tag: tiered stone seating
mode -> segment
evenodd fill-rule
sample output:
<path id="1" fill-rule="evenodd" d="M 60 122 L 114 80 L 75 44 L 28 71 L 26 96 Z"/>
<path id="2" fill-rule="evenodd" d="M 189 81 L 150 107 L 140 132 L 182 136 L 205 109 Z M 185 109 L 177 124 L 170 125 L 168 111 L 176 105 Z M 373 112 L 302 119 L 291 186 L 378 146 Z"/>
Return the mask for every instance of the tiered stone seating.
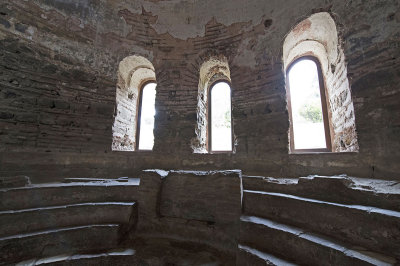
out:
<path id="1" fill-rule="evenodd" d="M 345 177 L 321 177 L 315 176 L 302 179 L 279 179 L 255 177 L 244 177 L 243 210 L 239 240 L 240 244 L 237 261 L 245 261 L 252 257 L 265 258 L 269 256 L 286 259 L 292 263 L 307 265 L 393 265 L 400 261 L 400 213 L 392 202 L 399 199 L 400 191 L 397 182 L 373 180 L 362 180 Z M 281 265 L 281 262 L 275 263 L 273 259 L 265 264 L 263 259 L 253 265 Z M 373 205 L 357 205 L 363 203 L 374 203 Z M 392 208 L 386 210 L 382 206 Z M 308 197 L 303 196 L 308 193 Z"/>
<path id="2" fill-rule="evenodd" d="M 7 210 L 17 210 L 53 206 L 86 202 L 111 202 L 117 199 L 121 202 L 128 202 L 133 200 L 137 200 L 138 194 L 139 179 L 133 179 L 128 182 L 121 182 L 117 180 L 84 182 L 58 183 L 32 184 L 28 186 L 0 189 L 0 211 Z"/>
<path id="3" fill-rule="evenodd" d="M 28 261 L 32 265 L 49 263 L 53 260 L 45 259 L 57 256 L 65 259 L 57 260 L 62 265 L 74 262 L 73 264 L 77 263 L 79 257 L 91 261 L 120 259 L 127 256 L 126 252 L 122 254 L 110 253 L 106 251 L 120 247 L 124 239 L 128 236 L 128 231 L 136 224 L 137 214 L 137 199 L 139 179 L 122 180 L 85 180 L 89 182 L 78 182 L 30 185 L 14 188 L 5 188 L 0 190 L 0 251 L 0 265 Z M 83 253 L 92 255 L 84 257 L 79 256 Z"/>
<path id="4" fill-rule="evenodd" d="M 282 179 L 242 176 L 240 171 L 173 171 L 149 170 L 142 173 L 142 183 L 139 188 L 139 179 L 67 179 L 62 183 L 32 185 L 28 182 L 23 187 L 10 187 L 11 182 L 7 182 L 7 186 L 0 189 L 0 265 L 18 264 L 23 265 L 157 265 L 169 262 L 178 264 L 200 260 L 209 263 L 234 265 L 236 252 L 236 265 L 399 265 L 400 258 L 400 183 L 393 181 L 360 179 L 343 176 L 326 177 L 316 176 L 294 179 Z M 158 250 L 168 250 L 169 256 L 160 255 Z M 189 253 L 180 247 L 187 247 Z"/>
<path id="5" fill-rule="evenodd" d="M 129 222 L 130 217 L 136 207 L 135 202 L 97 202 L 93 203 L 82 203 L 57 206 L 35 208 L 11 211 L 0 211 L 0 224 L 4 225 L 0 229 L 0 237 L 44 230 L 55 226 L 59 227 L 76 226 L 100 223 L 98 222 L 109 224 L 123 224 Z"/>

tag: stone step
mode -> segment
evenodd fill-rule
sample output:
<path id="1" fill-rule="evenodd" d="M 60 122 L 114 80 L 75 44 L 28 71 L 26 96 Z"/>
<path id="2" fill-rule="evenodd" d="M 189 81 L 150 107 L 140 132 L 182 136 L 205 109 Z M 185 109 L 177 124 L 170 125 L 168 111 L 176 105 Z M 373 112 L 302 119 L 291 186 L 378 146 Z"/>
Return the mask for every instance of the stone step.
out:
<path id="1" fill-rule="evenodd" d="M 136 218 L 137 206 L 135 202 L 99 202 L 97 203 L 84 203 L 47 207 L 9 211 L 0 211 L 0 237 L 20 234 L 43 230 L 50 228 L 56 228 L 94 224 L 128 224 Z"/>
<path id="2" fill-rule="evenodd" d="M 118 247 L 122 236 L 119 235 L 119 224 L 97 224 L 95 225 L 90 225 L 62 228 L 48 230 L 4 237 L 0 238 L 0 265 L 5 265 L 35 258 L 49 257 L 61 254 L 70 254 L 86 252 L 95 252 L 107 250 Z"/>
<path id="3" fill-rule="evenodd" d="M 297 265 L 292 263 L 291 263 L 276 257 L 272 255 L 250 247 L 243 245 L 238 244 L 238 250 L 236 260 L 236 265 L 241 266 L 258 266 L 266 265 L 287 266 L 292 266 Z"/>
<path id="4" fill-rule="evenodd" d="M 25 187 L 0 189 L 0 211 L 7 210 L 14 210 L 63 205 L 80 203 L 85 202 L 102 202 L 109 201 L 128 202 L 137 201 L 139 192 L 139 179 L 134 179 L 127 182 L 108 181 L 110 182 L 84 182 L 62 183 L 54 183 L 30 185 Z"/>
<path id="5" fill-rule="evenodd" d="M 400 259 L 400 212 L 388 210 L 367 206 L 341 204 L 311 199 L 297 196 L 278 193 L 257 191 L 244 190 L 244 212 L 249 215 L 261 216 L 285 223 L 295 225 L 310 231 L 319 233 L 347 242 L 396 257 Z"/>
<path id="6" fill-rule="evenodd" d="M 93 254 L 73 254 L 75 255 L 66 254 L 50 257 L 38 259 L 33 259 L 26 261 L 21 262 L 16 264 L 18 266 L 51 265 L 54 266 L 75 265 L 73 266 L 102 265 L 117 265 L 122 266 L 135 265 L 139 265 L 142 261 L 135 256 L 135 250 L 131 249 L 121 249 L 119 250 L 113 250 L 101 253 Z"/>
<path id="7" fill-rule="evenodd" d="M 102 178 L 64 178 L 63 184 L 64 183 L 81 182 L 114 182 L 112 181 L 121 182 L 128 182 L 130 178 L 126 177 L 121 177 L 119 178 L 112 179 Z M 131 179 L 132 181 L 132 178 Z"/>
<path id="8" fill-rule="evenodd" d="M 296 178 L 278 178 L 255 176 L 242 176 L 244 189 L 280 193 L 306 197 L 326 201 L 336 202 L 346 204 L 358 204 L 393 210 L 400 211 L 400 181 L 394 181 L 359 178 L 343 176 L 312 176 Z"/>
<path id="9" fill-rule="evenodd" d="M 241 216 L 241 226 L 239 242 L 245 245 L 253 247 L 264 252 L 270 253 L 294 262 L 299 264 L 308 265 L 392 265 L 396 264 L 396 259 L 371 252 L 352 249 L 345 246 L 324 236 L 306 232 L 299 228 L 275 222 L 271 220 L 254 216 Z"/>

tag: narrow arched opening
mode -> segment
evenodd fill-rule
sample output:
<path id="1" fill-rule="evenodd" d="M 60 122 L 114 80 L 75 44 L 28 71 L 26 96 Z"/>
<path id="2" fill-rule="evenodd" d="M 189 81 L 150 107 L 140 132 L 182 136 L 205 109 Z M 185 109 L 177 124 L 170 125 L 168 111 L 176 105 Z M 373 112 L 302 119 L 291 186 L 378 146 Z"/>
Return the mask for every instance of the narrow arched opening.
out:
<path id="1" fill-rule="evenodd" d="M 156 80 L 154 67 L 150 61 L 141 56 L 129 56 L 120 61 L 118 72 L 118 80 L 116 92 L 116 107 L 114 116 L 113 135 L 112 150 L 117 151 L 152 150 L 154 142 L 153 127 L 154 129 L 154 116 L 155 112 L 154 108 Z"/>
<path id="2" fill-rule="evenodd" d="M 290 100 L 288 103 L 289 114 L 291 123 L 290 134 L 290 147 L 292 151 L 331 151 L 331 143 L 328 112 L 327 109 L 326 94 L 320 64 L 317 58 L 308 56 L 304 56 L 296 60 L 288 67 L 287 74 L 287 89 Z"/>
<path id="3" fill-rule="evenodd" d="M 219 80 L 210 87 L 209 96 L 209 148 L 210 152 L 227 152 L 232 151 L 232 131 L 231 98 L 231 88 L 228 82 L 221 80 Z"/>
<path id="4" fill-rule="evenodd" d="M 283 46 L 283 60 L 286 79 L 287 98 L 290 124 L 289 133 L 289 150 L 291 153 L 305 151 L 317 152 L 321 151 L 344 152 L 359 151 L 355 123 L 355 117 L 353 104 L 350 87 L 347 76 L 347 72 L 345 59 L 343 51 L 339 41 L 336 25 L 330 14 L 326 12 L 322 12 L 314 14 L 300 22 L 289 32 L 284 41 Z M 296 86 L 303 83 L 302 79 L 307 80 L 306 75 L 299 74 L 299 79 L 290 81 L 289 76 L 293 69 L 297 69 L 296 65 L 303 61 L 304 57 L 312 60 L 316 65 L 318 76 L 318 83 L 320 88 L 321 108 L 323 127 L 319 123 L 319 130 L 315 129 L 316 123 L 308 126 L 304 126 L 303 130 L 298 127 L 299 119 L 296 123 L 296 118 L 301 117 L 300 110 L 294 110 L 292 105 L 304 96 L 304 94 L 295 96 L 293 91 Z M 298 135 L 299 131 L 305 131 L 302 135 L 308 135 L 308 138 L 313 139 L 313 144 L 309 140 L 307 145 L 302 145 Z M 303 111 L 304 116 L 307 113 L 316 115 L 319 111 L 312 105 L 308 105 Z M 325 137 L 325 145 L 322 144 Z M 299 71 L 304 70 L 303 66 Z M 297 112 L 295 115 L 293 111 Z"/>
<path id="5" fill-rule="evenodd" d="M 233 132 L 231 94 L 232 94 L 229 64 L 227 59 L 222 55 L 217 57 L 212 57 L 201 64 L 200 71 L 200 75 L 198 89 L 197 122 L 195 130 L 196 137 L 190 142 L 194 153 L 234 152 L 234 147 L 233 142 L 234 136 Z"/>
<path id="6" fill-rule="evenodd" d="M 154 145 L 154 136 L 153 132 L 154 128 L 155 104 L 156 88 L 156 83 L 153 81 L 144 84 L 140 92 L 139 105 L 139 109 L 137 125 L 137 150 L 152 150 Z"/>

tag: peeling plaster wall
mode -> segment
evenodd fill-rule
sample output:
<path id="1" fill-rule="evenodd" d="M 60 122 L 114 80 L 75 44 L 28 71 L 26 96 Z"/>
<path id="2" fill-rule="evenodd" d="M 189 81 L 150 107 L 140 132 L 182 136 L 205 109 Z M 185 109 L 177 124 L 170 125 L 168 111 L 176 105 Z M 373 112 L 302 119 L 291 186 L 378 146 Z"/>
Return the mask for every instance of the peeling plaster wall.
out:
<path id="1" fill-rule="evenodd" d="M 53 180 L 64 176 L 107 177 L 130 175 L 143 168 L 188 169 L 218 169 L 241 168 L 246 175 L 251 173 L 274 176 L 296 176 L 312 174 L 345 174 L 366 177 L 400 179 L 400 104 L 400 66 L 400 9 L 398 1 L 338 1 L 307 0 L 300 2 L 293 0 L 284 2 L 278 1 L 231 1 L 227 4 L 220 1 L 135 1 L 45 0 L 39 1 L 5 0 L 0 5 L 0 175 L 27 174 L 37 181 Z M 359 153 L 288 155 L 288 121 L 282 55 L 282 47 L 285 37 L 295 25 L 312 14 L 320 11 L 328 11 L 335 20 L 347 65 L 347 74 L 354 104 L 359 147 Z M 130 55 L 143 56 L 153 63 L 157 79 L 155 144 L 153 152 L 111 152 L 113 115 L 115 104 L 118 65 L 121 60 Z M 196 115 L 200 65 L 213 54 L 227 57 L 231 73 L 233 120 L 237 145 L 235 154 L 193 154 L 190 141 L 195 137 Z"/>

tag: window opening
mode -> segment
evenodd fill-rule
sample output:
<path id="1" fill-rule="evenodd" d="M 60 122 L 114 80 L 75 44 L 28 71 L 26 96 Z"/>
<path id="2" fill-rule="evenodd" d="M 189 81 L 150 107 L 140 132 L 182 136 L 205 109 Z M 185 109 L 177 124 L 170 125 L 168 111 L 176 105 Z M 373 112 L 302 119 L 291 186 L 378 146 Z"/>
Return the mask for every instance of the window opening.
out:
<path id="1" fill-rule="evenodd" d="M 211 151 L 215 152 L 232 151 L 232 136 L 231 113 L 231 88 L 227 82 L 217 82 L 211 87 L 210 92 L 210 134 L 211 136 L 210 141 L 211 147 Z"/>
<path id="2" fill-rule="evenodd" d="M 292 63 L 288 70 L 288 80 L 290 100 L 291 130 L 291 151 L 308 150 L 312 150 L 331 151 L 330 142 L 329 127 L 325 94 L 324 84 L 319 63 L 315 58 L 307 57 L 303 57 Z"/>
<path id="3" fill-rule="evenodd" d="M 287 99 L 290 123 L 289 136 L 290 152 L 318 152 L 322 151 L 331 152 L 358 152 L 359 148 L 357 138 L 355 119 L 355 114 L 349 81 L 347 77 L 347 69 L 345 55 L 338 34 L 335 22 L 330 14 L 326 12 L 322 12 L 314 14 L 295 25 L 285 38 L 282 51 L 284 68 L 286 71 Z M 290 103 L 298 98 L 290 95 L 296 93 L 289 91 L 289 83 L 291 83 L 288 77 L 290 66 L 294 66 L 296 62 L 300 64 L 300 60 L 305 58 L 313 60 L 317 66 L 321 96 L 321 100 L 325 138 L 327 144 L 323 145 L 323 138 L 317 141 L 313 135 L 317 130 L 311 130 L 307 132 L 310 139 L 314 138 L 313 145 L 302 145 L 298 139 L 296 126 L 292 120 L 297 118 L 291 113 Z M 303 114 L 308 112 L 309 116 L 313 111 L 312 107 L 307 110 L 303 110 Z M 290 84 L 290 90 L 294 90 L 294 84 Z M 321 132 L 318 136 L 324 136 Z"/>
<path id="4" fill-rule="evenodd" d="M 143 85 L 148 84 L 148 81 L 156 82 L 156 79 L 154 67 L 150 61 L 141 56 L 135 55 L 125 57 L 119 64 L 117 75 L 118 79 L 116 87 L 116 97 L 115 104 L 114 121 L 112 129 L 112 145 L 111 147 L 113 151 L 133 151 L 139 149 L 139 135 L 141 103 Z"/>
<path id="5" fill-rule="evenodd" d="M 138 127 L 139 137 L 138 146 L 138 150 L 152 150 L 154 145 L 154 135 L 153 131 L 154 127 L 155 105 L 156 87 L 156 83 L 152 82 L 144 85 L 141 94 L 140 103 Z"/>

